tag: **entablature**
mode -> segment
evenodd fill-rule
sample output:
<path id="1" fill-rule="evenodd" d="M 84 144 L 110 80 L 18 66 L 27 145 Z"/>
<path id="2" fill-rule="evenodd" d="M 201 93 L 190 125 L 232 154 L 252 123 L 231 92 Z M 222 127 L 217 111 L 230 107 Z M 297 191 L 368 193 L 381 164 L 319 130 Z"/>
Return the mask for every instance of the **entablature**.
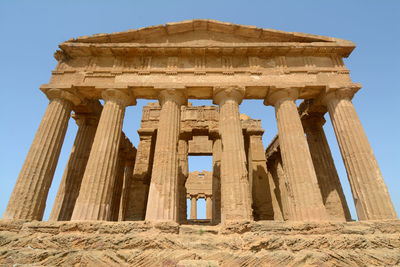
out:
<path id="1" fill-rule="evenodd" d="M 60 75 L 76 74 L 85 78 L 98 77 L 113 77 L 134 74 L 141 76 L 164 75 L 164 76 L 199 75 L 221 74 L 226 75 L 278 75 L 294 73 L 306 73 L 310 74 L 327 73 L 348 74 L 349 70 L 345 66 L 341 57 L 334 54 L 330 54 L 320 55 L 314 54 L 306 56 L 294 55 L 290 56 L 268 55 L 264 54 L 259 56 L 233 55 L 211 55 L 207 56 L 201 55 L 159 56 L 150 55 L 142 56 L 123 57 L 111 56 L 85 56 L 77 58 L 64 59 L 60 60 L 55 70 L 52 72 L 53 76 L 51 82 L 56 82 Z"/>
<path id="2" fill-rule="evenodd" d="M 174 89 L 183 90 L 189 99 L 213 99 L 213 88 L 218 87 L 240 86 L 245 90 L 244 99 L 264 99 L 270 94 L 279 90 L 283 90 L 286 88 L 292 88 L 298 91 L 298 99 L 308 99 L 317 98 L 329 88 L 356 88 L 357 91 L 362 85 L 344 80 L 337 80 L 333 77 L 327 76 L 320 82 L 316 81 L 302 82 L 288 79 L 278 78 L 274 81 L 273 76 L 269 79 L 261 79 L 257 81 L 250 79 L 246 80 L 240 79 L 231 79 L 227 81 L 220 81 L 213 79 L 207 81 L 187 83 L 176 81 L 175 83 L 166 81 L 157 83 L 149 81 L 148 83 L 134 84 L 136 83 L 101 83 L 93 84 L 79 83 L 43 84 L 40 88 L 45 94 L 51 89 L 62 89 L 75 94 L 82 99 L 101 99 L 101 93 L 105 90 L 112 88 L 123 91 L 130 96 L 137 99 L 156 99 L 161 91 L 167 89 Z"/>

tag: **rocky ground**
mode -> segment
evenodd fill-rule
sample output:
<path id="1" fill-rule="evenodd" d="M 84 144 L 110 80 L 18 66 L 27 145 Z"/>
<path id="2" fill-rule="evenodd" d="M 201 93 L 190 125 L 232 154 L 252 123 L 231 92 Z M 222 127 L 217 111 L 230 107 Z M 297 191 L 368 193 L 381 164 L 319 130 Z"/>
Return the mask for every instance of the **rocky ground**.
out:
<path id="1" fill-rule="evenodd" d="M 298 223 L 263 221 L 259 222 L 240 222 L 216 226 L 180 225 L 169 223 L 125 222 L 43 222 L 6 221 L 2 220 L 0 224 L 0 266 L 181 266 L 341 266 L 389 266 L 400 265 L 400 221 L 332 223 Z"/>

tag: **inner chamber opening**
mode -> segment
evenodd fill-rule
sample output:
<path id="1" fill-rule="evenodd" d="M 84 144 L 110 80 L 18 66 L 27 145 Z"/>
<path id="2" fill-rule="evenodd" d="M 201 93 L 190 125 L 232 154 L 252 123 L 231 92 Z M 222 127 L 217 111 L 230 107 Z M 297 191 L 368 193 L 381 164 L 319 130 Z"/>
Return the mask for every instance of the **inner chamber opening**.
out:
<path id="1" fill-rule="evenodd" d="M 187 220 L 196 220 L 211 219 L 207 217 L 207 207 L 206 203 L 208 197 L 210 204 L 207 206 L 211 207 L 212 183 L 212 166 L 213 160 L 212 156 L 194 156 L 188 156 L 189 175 L 185 184 L 187 192 Z M 211 211 L 208 212 L 211 214 Z"/>

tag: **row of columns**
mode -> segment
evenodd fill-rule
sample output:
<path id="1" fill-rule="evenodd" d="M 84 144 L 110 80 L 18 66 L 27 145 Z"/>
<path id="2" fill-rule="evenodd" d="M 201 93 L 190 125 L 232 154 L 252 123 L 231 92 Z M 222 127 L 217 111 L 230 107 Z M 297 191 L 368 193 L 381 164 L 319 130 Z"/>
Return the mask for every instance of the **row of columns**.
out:
<path id="1" fill-rule="evenodd" d="M 298 96 L 298 90 L 294 88 L 282 88 L 269 95 L 264 102 L 267 105 L 273 105 L 275 109 L 282 159 L 287 181 L 289 216 L 289 220 L 302 221 L 312 221 L 331 220 L 332 218 L 349 219 L 350 217 L 338 179 L 336 171 L 333 166 L 333 160 L 322 127 L 322 122 L 312 122 L 312 128 L 307 121 L 305 125 L 307 140 L 305 135 L 295 102 Z M 318 101 L 327 106 L 348 176 L 359 220 L 373 220 L 398 219 L 381 174 L 379 167 L 352 103 L 351 99 L 355 91 L 351 88 L 338 88 L 327 90 Z M 340 203 L 339 207 L 333 207 L 330 203 Z M 308 118 L 312 120 L 316 118 Z"/>
<path id="2" fill-rule="evenodd" d="M 197 202 L 198 198 L 201 198 L 197 195 L 189 195 L 188 199 L 189 198 L 191 202 L 190 217 L 191 220 L 193 220 L 197 219 Z M 206 203 L 206 219 L 212 219 L 213 212 L 212 211 L 212 200 L 210 195 L 206 195 L 205 197 Z"/>
<path id="3" fill-rule="evenodd" d="M 122 123 L 126 105 L 133 103 L 131 98 L 121 91 L 110 89 L 103 92 L 102 97 L 105 102 L 100 118 L 79 114 L 75 116 L 79 127 L 77 135 L 55 202 L 51 215 L 49 220 L 116 220 L 120 217 L 119 213 L 122 202 L 115 195 L 124 195 L 124 172 L 126 165 L 132 165 L 134 156 L 125 161 L 119 152 L 122 133 Z M 19 219 L 38 220 L 42 219 L 49 188 L 51 184 L 65 135 L 72 108 L 80 104 L 80 99 L 67 91 L 56 89 L 51 89 L 46 93 L 50 101 L 23 166 L 12 194 L 5 213 L 2 219 Z"/>
<path id="4" fill-rule="evenodd" d="M 323 117 L 323 113 L 312 112 L 302 115 L 301 120 L 306 136 L 319 187 L 323 203 L 326 209 L 330 221 L 350 221 L 351 217 L 339 178 L 327 140 L 323 128 L 325 121 Z"/>
<path id="5" fill-rule="evenodd" d="M 329 220 L 330 214 L 338 211 L 326 207 L 330 203 L 344 200 L 342 192 L 328 187 L 337 183 L 337 175 L 329 173 L 330 155 L 324 152 L 317 152 L 325 157 L 324 164 L 312 158 L 310 150 L 327 151 L 326 137 L 316 128 L 308 128 L 307 139 L 318 139 L 314 146 L 307 141 L 295 102 L 298 96 L 298 89 L 282 88 L 267 96 L 265 104 L 274 106 L 276 114 L 283 163 L 288 182 L 289 219 L 297 221 L 314 221 Z M 64 186 L 64 190 L 79 191 L 72 214 L 65 214 L 62 207 L 57 207 L 53 217 L 71 216 L 71 220 L 115 220 L 124 215 L 116 215 L 117 207 L 122 207 L 123 213 L 130 213 L 116 196 L 127 189 L 122 195 L 129 200 L 131 184 L 123 184 L 123 172 L 118 172 L 119 154 L 123 121 L 126 106 L 135 104 L 135 100 L 122 91 L 110 89 L 103 91 L 102 96 L 105 102 L 95 133 L 90 123 L 79 134 L 76 142 L 81 142 L 94 134 L 93 143 L 84 146 L 91 146 L 90 152 L 79 189 L 71 189 Z M 358 215 L 360 220 L 391 219 L 397 218 L 377 163 L 350 99 L 353 92 L 349 88 L 328 91 L 320 101 L 327 106 L 347 171 Z M 72 94 L 58 89 L 48 91 L 50 102 L 22 169 L 3 218 L 41 220 L 46 200 L 67 127 L 69 116 L 73 106 L 79 104 L 80 100 Z M 221 221 L 240 220 L 252 220 L 252 200 L 249 183 L 243 134 L 239 114 L 239 106 L 244 96 L 244 89 L 235 87 L 214 88 L 214 102 L 220 106 L 219 130 L 220 144 L 217 138 L 214 142 L 215 149 L 220 149 L 220 191 L 214 197 L 220 193 L 221 201 Z M 164 220 L 179 221 L 180 206 L 182 195 L 178 193 L 181 186 L 179 178 L 178 144 L 180 128 L 180 107 L 187 103 L 187 96 L 180 90 L 162 90 L 159 94 L 161 109 L 145 218 L 151 221 Z M 69 168 L 73 169 L 83 163 L 85 158 L 70 162 Z M 333 176 L 335 181 L 325 188 L 326 180 Z M 327 173 L 318 179 L 315 164 L 319 173 Z M 347 218 L 349 212 L 342 208 L 343 215 Z M 333 190 L 336 194 L 327 194 Z M 68 180 L 68 172 L 64 179 Z M 325 187 L 320 191 L 319 186 Z"/>
<path id="6" fill-rule="evenodd" d="M 65 136 L 72 107 L 80 103 L 79 98 L 72 94 L 62 90 L 52 89 L 47 94 L 50 101 L 28 153 L 23 165 L 12 193 L 6 210 L 2 219 L 14 219 L 41 220 L 44 212 L 47 196 L 56 167 L 63 142 Z"/>

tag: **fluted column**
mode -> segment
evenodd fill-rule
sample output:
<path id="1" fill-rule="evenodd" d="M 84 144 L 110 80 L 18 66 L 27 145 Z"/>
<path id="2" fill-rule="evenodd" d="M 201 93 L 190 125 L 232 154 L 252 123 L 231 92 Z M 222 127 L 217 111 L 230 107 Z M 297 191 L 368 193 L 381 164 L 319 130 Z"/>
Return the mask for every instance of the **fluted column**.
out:
<path id="1" fill-rule="evenodd" d="M 125 162 L 125 169 L 123 182 L 120 207 L 118 221 L 125 221 L 126 219 L 126 214 L 128 203 L 128 198 L 130 187 L 133 181 L 133 174 L 135 163 L 136 149 L 130 143 L 130 146 L 129 151 L 126 151 Z"/>
<path id="2" fill-rule="evenodd" d="M 292 200 L 289 196 L 290 185 L 288 181 L 288 179 L 283 167 L 282 157 L 281 156 L 275 161 L 276 176 L 280 183 L 279 184 L 280 198 L 280 202 L 282 209 L 282 216 L 283 220 L 289 220 L 290 218 L 290 214 L 291 200 Z"/>
<path id="3" fill-rule="evenodd" d="M 281 155 L 279 150 L 273 154 L 268 155 L 267 161 L 268 175 L 268 180 L 269 180 L 271 196 L 274 213 L 274 221 L 282 221 L 287 220 L 288 216 L 288 207 L 287 203 L 288 199 L 286 187 L 286 179 L 284 171 L 282 170 L 281 159 Z"/>
<path id="4" fill-rule="evenodd" d="M 289 200 L 287 192 L 287 179 L 283 169 L 282 164 L 281 154 L 279 148 L 274 153 L 269 155 L 267 159 L 267 165 L 269 173 L 269 180 L 273 207 L 274 213 L 274 221 L 281 221 L 288 220 L 289 216 L 289 206 L 288 202 Z"/>
<path id="5" fill-rule="evenodd" d="M 83 179 L 80 191 L 72 216 L 71 220 L 109 220 L 111 216 L 111 201 L 116 173 L 116 168 L 124 115 L 126 106 L 136 102 L 125 93 L 121 91 L 113 89 L 103 91 L 102 96 L 105 102 L 101 115 Z"/>
<path id="6" fill-rule="evenodd" d="M 73 105 L 77 105 L 80 102 L 78 98 L 69 92 L 57 89 L 52 89 L 46 92 L 50 101 L 39 127 L 23 165 L 10 199 L 6 210 L 2 219 L 14 219 L 41 220 L 44 212 L 47 196 L 53 177 L 67 128 L 70 115 Z"/>
<path id="7" fill-rule="evenodd" d="M 187 219 L 187 205 L 186 196 L 187 194 L 185 184 L 188 177 L 188 140 L 184 139 L 180 139 L 178 142 L 178 163 L 179 167 L 178 181 L 179 203 L 179 222 L 182 223 L 186 221 Z"/>
<path id="8" fill-rule="evenodd" d="M 197 196 L 195 195 L 191 195 L 191 208 L 190 219 L 194 220 L 197 219 Z"/>
<path id="9" fill-rule="evenodd" d="M 62 178 L 50 216 L 49 221 L 70 221 L 75 204 L 75 203 L 78 196 L 82 180 L 93 142 L 99 118 L 90 113 L 85 114 L 81 114 L 76 114 L 73 116 L 78 126 L 78 130 L 76 136 L 70 155 L 69 159 Z"/>
<path id="10" fill-rule="evenodd" d="M 291 199 L 290 204 L 290 220 L 297 221 L 318 221 L 327 220 L 328 218 L 322 199 L 312 160 L 304 132 L 295 102 L 298 94 L 296 89 L 283 89 L 278 89 L 273 93 L 269 95 L 264 104 L 274 105 L 275 109 L 281 151 L 284 169 L 289 183 L 288 194 Z"/>
<path id="11" fill-rule="evenodd" d="M 212 205 L 212 222 L 213 224 L 217 224 L 221 222 L 221 183 L 220 179 L 221 171 L 220 172 L 221 164 L 221 152 L 222 154 L 221 140 L 218 135 L 214 137 L 213 144 L 213 169 L 212 176 L 213 174 L 212 181 L 212 194 L 213 198 Z"/>
<path id="12" fill-rule="evenodd" d="M 163 220 L 168 220 L 178 222 L 178 210 L 179 206 L 178 195 L 178 166 L 177 147 L 180 128 L 181 106 L 187 102 L 187 99 L 183 92 L 176 90 L 162 90 L 159 95 L 159 99 L 161 107 L 161 111 L 158 126 L 157 137 L 152 174 L 150 185 L 146 215 L 146 220 L 152 221 Z"/>
<path id="13" fill-rule="evenodd" d="M 118 155 L 116 168 L 116 172 L 114 182 L 112 195 L 111 200 L 111 212 L 110 221 L 118 221 L 119 212 L 121 200 L 123 184 L 124 180 L 125 168 L 125 161 L 126 161 L 123 147 L 125 142 L 123 140 L 120 145 L 120 149 Z"/>
<path id="14" fill-rule="evenodd" d="M 354 93 L 353 88 L 340 88 L 342 89 L 332 90 L 326 94 L 324 101 L 326 103 L 345 166 L 352 191 L 353 197 L 359 220 L 372 220 L 397 219 L 397 215 L 392 203 L 385 183 L 376 159 L 360 121 L 351 100 Z"/>
<path id="15" fill-rule="evenodd" d="M 206 199 L 206 219 L 212 219 L 212 203 L 211 196 L 208 196 L 207 194 Z"/>
<path id="16" fill-rule="evenodd" d="M 330 149 L 322 126 L 325 122 L 323 114 L 317 113 L 311 113 L 302 117 L 302 123 L 306 134 L 309 147 L 322 197 L 325 206 L 330 220 L 341 221 L 350 221 L 351 217 L 339 178 L 334 163 Z"/>
<path id="17" fill-rule="evenodd" d="M 244 95 L 244 89 L 236 87 L 230 87 L 226 88 L 214 88 L 214 102 L 220 106 L 219 129 L 222 141 L 221 174 L 221 218 L 222 222 L 233 220 L 253 220 L 252 215 L 251 198 L 249 185 L 243 134 L 239 114 L 239 107 Z"/>

